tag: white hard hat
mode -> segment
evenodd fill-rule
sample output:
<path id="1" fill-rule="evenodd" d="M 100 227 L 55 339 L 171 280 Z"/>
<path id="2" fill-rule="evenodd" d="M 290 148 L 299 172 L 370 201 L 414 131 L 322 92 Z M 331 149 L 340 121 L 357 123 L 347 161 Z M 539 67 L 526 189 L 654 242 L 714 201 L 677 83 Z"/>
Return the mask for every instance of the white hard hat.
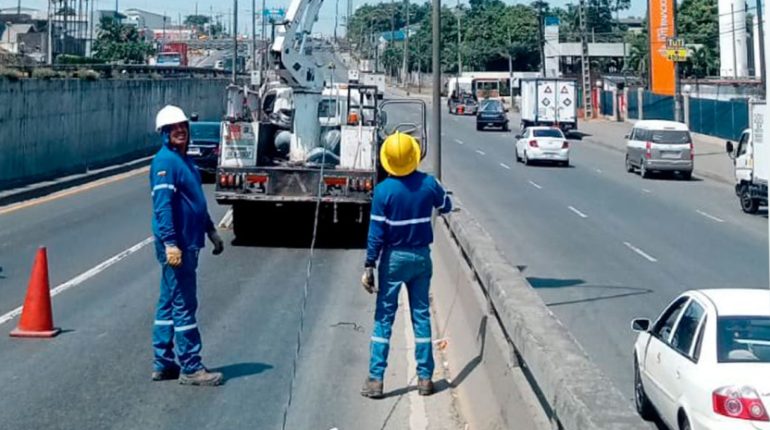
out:
<path id="1" fill-rule="evenodd" d="M 167 105 L 159 111 L 156 117 L 156 131 L 160 131 L 164 127 L 170 125 L 187 122 L 189 122 L 189 120 L 182 109 L 176 106 L 171 105 Z"/>

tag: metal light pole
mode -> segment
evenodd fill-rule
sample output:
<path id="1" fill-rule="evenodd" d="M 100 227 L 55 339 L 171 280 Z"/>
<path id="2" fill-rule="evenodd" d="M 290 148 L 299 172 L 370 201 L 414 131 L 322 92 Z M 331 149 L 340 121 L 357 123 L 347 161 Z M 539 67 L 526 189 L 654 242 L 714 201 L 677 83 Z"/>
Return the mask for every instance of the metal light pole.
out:
<path id="1" fill-rule="evenodd" d="M 257 42 L 256 21 L 256 0 L 252 0 L 252 60 L 252 71 L 257 70 L 256 63 L 256 53 L 257 51 L 256 46 Z"/>
<path id="2" fill-rule="evenodd" d="M 49 66 L 53 64 L 53 52 L 52 45 L 53 41 L 52 30 L 53 23 L 52 14 L 53 9 L 52 6 L 52 0 L 48 0 L 48 23 L 47 46 L 47 63 Z"/>
<path id="3" fill-rule="evenodd" d="M 440 59 L 441 47 L 440 28 L 441 30 L 441 0 L 432 0 L 432 74 L 433 72 L 432 81 L 433 90 L 432 97 L 432 112 L 431 131 L 432 149 L 431 151 L 435 177 L 440 180 L 441 178 L 441 95 L 440 91 L 441 87 L 441 63 Z"/>
<path id="4" fill-rule="evenodd" d="M 460 0 L 458 0 L 457 5 L 457 62 L 458 66 L 457 79 L 458 77 L 457 84 L 457 88 L 456 90 L 459 94 L 459 78 L 461 77 L 462 71 L 461 45 L 461 17 Z"/>
<path id="5" fill-rule="evenodd" d="M 232 82 L 235 83 L 236 81 L 237 73 L 236 68 L 237 70 L 238 48 L 237 32 L 238 24 L 238 0 L 234 0 L 233 28 L 233 49 L 232 72 Z"/>
<path id="6" fill-rule="evenodd" d="M 762 9 L 762 0 L 757 0 L 756 3 L 758 22 L 759 51 L 760 65 L 760 71 L 762 87 L 761 91 L 764 96 L 766 89 L 766 74 L 765 53 L 764 34 L 763 23 L 764 17 Z"/>

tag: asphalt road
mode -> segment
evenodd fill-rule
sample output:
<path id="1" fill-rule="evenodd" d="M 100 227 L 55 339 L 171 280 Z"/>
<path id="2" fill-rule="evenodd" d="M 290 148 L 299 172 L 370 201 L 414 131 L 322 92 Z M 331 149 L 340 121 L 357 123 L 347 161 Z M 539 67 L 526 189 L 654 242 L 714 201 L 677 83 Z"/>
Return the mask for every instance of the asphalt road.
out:
<path id="1" fill-rule="evenodd" d="M 216 388 L 183 387 L 173 382 L 154 383 L 149 380 L 152 361 L 150 337 L 160 275 L 152 244 L 143 241 L 150 236 L 150 197 L 146 172 L 24 205 L 0 208 L 0 264 L 4 269 L 0 278 L 0 317 L 22 304 L 36 248 L 45 244 L 49 255 L 52 288 L 87 272 L 92 275 L 53 298 L 55 323 L 65 332 L 51 340 L 19 340 L 5 335 L 17 324 L 18 318 L 0 324 L 0 357 L 0 429 L 140 428 L 189 429 L 280 429 L 288 398 L 309 252 L 301 247 L 228 246 L 223 255 L 214 258 L 208 249 L 202 252 L 199 271 L 199 318 L 204 344 L 204 364 L 225 374 L 226 385 Z M 441 393 L 426 399 L 417 397 L 407 361 L 413 350 L 400 313 L 393 335 L 391 361 L 386 378 L 387 400 L 367 401 L 357 393 L 367 373 L 368 348 L 374 308 L 374 298 L 364 293 L 359 284 L 364 250 L 326 248 L 316 250 L 292 402 L 289 409 L 286 429 L 462 429 L 455 417 L 451 394 L 439 371 L 435 376 Z M 98 272 L 91 269 L 132 247 L 134 251 Z M 214 219 L 221 220 L 226 209 L 209 200 Z M 229 245 L 233 234 L 226 230 L 223 235 Z"/>
<path id="2" fill-rule="evenodd" d="M 629 326 L 634 317 L 656 317 L 664 307 L 680 293 L 688 289 L 713 288 L 768 287 L 768 215 L 752 216 L 742 213 L 731 186 L 698 178 L 688 182 L 670 178 L 647 180 L 625 172 L 622 154 L 599 145 L 571 140 L 571 168 L 516 164 L 514 153 L 514 132 L 475 131 L 475 117 L 450 116 L 442 104 L 443 181 L 454 192 L 462 207 L 471 212 L 493 236 L 511 263 L 518 266 L 549 307 L 573 334 L 592 359 L 611 377 L 629 400 L 633 399 L 632 349 L 635 336 Z M 391 126 L 398 121 L 415 121 L 413 109 L 390 117 Z M 511 126 L 517 129 L 519 122 L 516 117 Z M 600 134 L 592 139 L 605 139 Z"/>

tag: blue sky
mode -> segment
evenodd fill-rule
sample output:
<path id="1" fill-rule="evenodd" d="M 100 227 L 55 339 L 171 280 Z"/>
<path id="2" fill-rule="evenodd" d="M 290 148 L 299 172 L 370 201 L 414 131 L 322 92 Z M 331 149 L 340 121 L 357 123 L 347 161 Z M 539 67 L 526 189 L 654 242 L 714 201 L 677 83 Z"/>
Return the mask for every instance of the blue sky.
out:
<path id="1" fill-rule="evenodd" d="M 137 8 L 159 13 L 164 12 L 176 22 L 180 13 L 182 17 L 195 13 L 196 2 L 192 0 L 165 0 L 161 2 L 156 0 L 119 0 L 119 9 L 132 8 Z M 319 15 L 319 22 L 314 26 L 314 31 L 329 34 L 333 32 L 335 16 L 335 0 L 325 0 Z M 213 10 L 213 15 L 222 15 L 224 19 L 229 19 L 233 1 L 205 1 L 201 0 L 197 2 L 199 14 L 208 14 Z M 239 0 L 239 31 L 251 33 L 251 22 L 249 15 L 251 8 L 251 0 Z M 646 10 L 646 0 L 631 0 L 631 9 L 622 15 L 643 16 Z M 22 0 L 22 6 L 36 8 L 45 10 L 47 4 L 47 0 Z M 95 9 L 115 9 L 115 0 L 96 0 Z M 287 7 L 291 0 L 266 0 L 267 7 Z M 0 0 L 0 8 L 17 6 L 17 0 Z M 339 25 L 345 12 L 347 0 L 339 0 L 340 19 Z M 353 0 L 353 9 L 365 3 L 376 3 L 380 1 Z M 571 1 L 565 0 L 554 0 L 549 3 L 553 6 L 563 6 Z M 443 4 L 456 5 L 456 0 L 444 0 Z M 503 0 L 507 3 L 529 3 L 529 1 L 519 2 Z M 261 8 L 261 0 L 257 0 L 257 8 Z M 340 27 L 337 31 L 341 34 L 344 30 Z"/>

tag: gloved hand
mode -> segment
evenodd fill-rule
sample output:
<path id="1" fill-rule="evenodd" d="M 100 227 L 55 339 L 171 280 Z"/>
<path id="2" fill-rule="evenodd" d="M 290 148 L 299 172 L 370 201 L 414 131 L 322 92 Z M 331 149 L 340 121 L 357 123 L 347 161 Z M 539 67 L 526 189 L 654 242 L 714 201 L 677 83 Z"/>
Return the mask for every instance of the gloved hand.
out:
<path id="1" fill-rule="evenodd" d="M 165 249 L 166 257 L 166 261 L 169 266 L 176 268 L 182 266 L 182 253 L 181 249 L 174 245 L 166 245 Z"/>
<path id="2" fill-rule="evenodd" d="M 374 267 L 366 267 L 363 275 L 361 281 L 363 286 L 366 291 L 370 294 L 376 293 L 378 291 L 375 284 Z"/>
<path id="3" fill-rule="evenodd" d="M 215 229 L 208 232 L 208 237 L 214 247 L 213 251 L 213 255 L 218 255 L 222 253 L 224 249 L 224 242 Z"/>

